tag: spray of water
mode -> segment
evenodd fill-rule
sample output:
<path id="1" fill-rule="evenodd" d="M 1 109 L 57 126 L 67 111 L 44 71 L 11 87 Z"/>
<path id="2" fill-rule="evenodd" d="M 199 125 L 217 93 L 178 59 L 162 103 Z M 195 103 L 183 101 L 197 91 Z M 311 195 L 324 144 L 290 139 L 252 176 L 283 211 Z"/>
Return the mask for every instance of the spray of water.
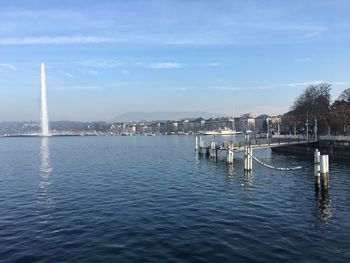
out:
<path id="1" fill-rule="evenodd" d="M 44 63 L 41 63 L 41 122 L 42 136 L 50 136 L 49 125 L 48 116 L 47 103 L 46 84 L 45 66 Z"/>

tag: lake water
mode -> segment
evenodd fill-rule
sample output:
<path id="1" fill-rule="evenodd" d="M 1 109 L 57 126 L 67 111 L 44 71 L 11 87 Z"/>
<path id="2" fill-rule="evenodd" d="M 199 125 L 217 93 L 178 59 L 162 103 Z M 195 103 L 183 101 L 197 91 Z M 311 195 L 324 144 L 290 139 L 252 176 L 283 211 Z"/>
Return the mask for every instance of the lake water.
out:
<path id="1" fill-rule="evenodd" d="M 273 171 L 253 162 L 253 174 L 244 175 L 242 154 L 236 154 L 234 165 L 226 165 L 224 161 L 213 162 L 209 159 L 196 157 L 194 150 L 194 136 L 135 136 L 131 137 L 63 137 L 41 138 L 0 138 L 0 262 L 255 262 L 350 262 L 350 164 L 330 161 L 330 189 L 328 195 L 315 194 L 312 166 L 313 157 L 284 155 L 273 153 L 269 150 L 257 150 L 253 153 L 264 162 L 285 167 L 308 164 L 307 170 L 292 172 Z"/>

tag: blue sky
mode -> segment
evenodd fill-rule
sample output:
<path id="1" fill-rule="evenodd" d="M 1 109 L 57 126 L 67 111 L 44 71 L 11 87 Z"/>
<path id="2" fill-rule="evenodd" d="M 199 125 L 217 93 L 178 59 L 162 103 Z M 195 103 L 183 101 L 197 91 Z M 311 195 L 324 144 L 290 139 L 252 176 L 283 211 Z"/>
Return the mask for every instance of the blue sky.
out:
<path id="1" fill-rule="evenodd" d="M 160 0 L 96 1 L 82 0 L 68 1 L 0 0 L 0 121 L 13 120 L 39 120 L 40 62 L 45 62 L 47 78 L 49 115 L 52 120 L 108 120 L 121 113 L 129 111 L 204 111 L 231 114 L 234 103 L 236 115 L 246 112 L 278 114 L 286 112 L 294 100 L 309 84 L 325 81 L 333 84 L 332 94 L 335 99 L 343 89 L 350 87 L 350 15 L 350 1 L 330 0 L 275 1 L 245 0 L 238 1 Z"/>

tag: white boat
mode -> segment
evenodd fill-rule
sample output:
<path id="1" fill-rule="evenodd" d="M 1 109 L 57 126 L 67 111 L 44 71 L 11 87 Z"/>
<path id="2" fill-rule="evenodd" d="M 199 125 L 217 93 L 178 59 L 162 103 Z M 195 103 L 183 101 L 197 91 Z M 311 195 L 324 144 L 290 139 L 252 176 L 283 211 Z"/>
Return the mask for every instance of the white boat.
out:
<path id="1" fill-rule="evenodd" d="M 203 133 L 203 135 L 207 135 L 224 136 L 228 136 L 242 134 L 242 132 L 237 131 L 229 129 L 220 129 L 218 130 L 208 131 Z"/>

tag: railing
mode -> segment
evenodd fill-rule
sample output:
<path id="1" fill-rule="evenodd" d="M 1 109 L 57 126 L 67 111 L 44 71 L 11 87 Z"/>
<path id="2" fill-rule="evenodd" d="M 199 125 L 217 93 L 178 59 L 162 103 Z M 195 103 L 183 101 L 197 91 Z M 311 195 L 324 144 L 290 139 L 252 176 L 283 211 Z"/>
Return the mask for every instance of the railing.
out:
<path id="1" fill-rule="evenodd" d="M 321 136 L 320 135 L 319 140 L 323 140 L 338 141 L 350 141 L 350 136 L 338 136 L 328 135 L 324 135 L 326 136 Z"/>
<path id="2" fill-rule="evenodd" d="M 270 145 L 275 145 L 284 144 L 282 145 L 290 144 L 303 143 L 307 141 L 305 140 L 298 139 L 296 140 L 286 140 L 274 138 L 270 139 L 251 139 L 248 141 L 237 142 L 233 142 L 225 141 L 220 144 L 217 145 L 219 145 L 223 148 L 227 149 L 228 148 L 240 148 L 246 146 L 244 145 L 256 147 Z"/>
<path id="3" fill-rule="evenodd" d="M 280 139 L 293 140 L 305 140 L 308 138 L 304 135 L 272 135 L 272 138 Z"/>

